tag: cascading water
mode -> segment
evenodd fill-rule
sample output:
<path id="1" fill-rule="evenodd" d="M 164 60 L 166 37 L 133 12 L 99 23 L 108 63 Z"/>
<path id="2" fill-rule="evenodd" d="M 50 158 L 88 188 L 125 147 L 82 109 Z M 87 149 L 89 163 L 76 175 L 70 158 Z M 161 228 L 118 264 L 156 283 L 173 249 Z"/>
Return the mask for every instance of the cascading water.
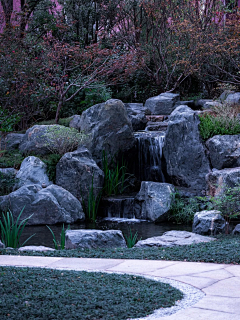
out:
<path id="1" fill-rule="evenodd" d="M 162 170 L 162 164 L 161 166 L 162 156 L 162 149 L 164 144 L 165 132 L 142 131 L 134 134 L 137 140 L 136 151 L 137 156 L 138 154 L 138 159 L 135 164 L 135 168 L 134 173 L 137 178 L 141 181 L 147 181 L 164 182 L 165 180 Z"/>

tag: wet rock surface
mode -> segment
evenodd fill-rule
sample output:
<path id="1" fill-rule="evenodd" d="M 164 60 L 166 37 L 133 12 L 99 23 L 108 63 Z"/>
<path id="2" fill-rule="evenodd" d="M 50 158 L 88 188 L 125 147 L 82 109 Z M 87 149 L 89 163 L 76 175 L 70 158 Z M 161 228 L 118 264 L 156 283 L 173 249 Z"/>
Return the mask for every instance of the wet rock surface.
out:
<path id="1" fill-rule="evenodd" d="M 176 102 L 180 100 L 180 98 L 179 94 L 167 93 L 163 93 L 159 95 L 148 99 L 147 99 L 144 106 L 150 110 L 153 115 L 170 115 L 172 111 L 176 108 L 175 105 Z"/>

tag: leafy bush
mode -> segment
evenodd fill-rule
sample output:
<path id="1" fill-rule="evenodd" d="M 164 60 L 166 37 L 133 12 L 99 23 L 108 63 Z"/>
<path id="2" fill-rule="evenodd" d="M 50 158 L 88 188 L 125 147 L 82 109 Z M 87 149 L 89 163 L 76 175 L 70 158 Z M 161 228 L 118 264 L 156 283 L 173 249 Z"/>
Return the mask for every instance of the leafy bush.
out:
<path id="1" fill-rule="evenodd" d="M 21 165 L 21 164 L 25 157 L 20 153 L 17 151 L 6 151 L 6 150 L 0 153 L 3 155 L 0 157 L 0 168 L 9 168 L 14 167 L 12 168 L 19 169 Z"/>
<path id="2" fill-rule="evenodd" d="M 15 178 L 15 174 L 13 173 L 8 173 L 8 174 L 0 172 L 0 196 L 7 195 L 13 191 L 13 188 L 16 183 L 18 179 Z"/>
<path id="3" fill-rule="evenodd" d="M 50 181 L 53 181 L 51 182 L 55 183 L 56 177 L 56 166 L 60 159 L 61 159 L 61 155 L 57 154 L 50 154 L 43 157 L 40 157 L 41 159 L 47 166 L 46 172 Z"/>
<path id="4" fill-rule="evenodd" d="M 197 197 L 189 198 L 185 198 L 180 195 L 179 192 L 178 192 L 171 194 L 174 199 L 174 200 L 171 205 L 169 217 L 168 220 L 178 224 L 190 224 L 194 221 L 193 220 L 195 213 L 202 210 L 201 206 L 201 202 L 199 201 Z"/>
<path id="5" fill-rule="evenodd" d="M 50 152 L 55 154 L 64 155 L 65 153 L 73 151 L 77 149 L 79 145 L 83 144 L 87 139 L 87 135 L 81 132 L 79 133 L 76 129 L 72 128 L 68 128 L 63 126 L 54 125 L 56 126 L 51 126 L 48 128 L 46 133 L 42 135 L 43 139 L 45 137 L 47 141 L 44 145 Z"/>
<path id="6" fill-rule="evenodd" d="M 206 114 L 199 116 L 200 120 L 200 124 L 199 128 L 201 137 L 205 140 L 206 140 L 216 135 L 229 135 L 240 134 L 240 126 L 239 119 L 236 117 L 230 118 L 221 116 L 217 116 Z"/>

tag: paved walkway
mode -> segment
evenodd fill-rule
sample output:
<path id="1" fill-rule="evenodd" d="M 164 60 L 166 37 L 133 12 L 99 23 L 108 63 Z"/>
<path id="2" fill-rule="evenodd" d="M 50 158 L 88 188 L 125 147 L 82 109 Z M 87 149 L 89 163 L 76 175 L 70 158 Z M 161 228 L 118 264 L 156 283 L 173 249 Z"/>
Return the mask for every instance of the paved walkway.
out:
<path id="1" fill-rule="evenodd" d="M 240 320 L 240 265 L 231 265 L 202 263 L 170 261 L 136 260 L 99 259 L 77 258 L 40 257 L 24 256 L 0 256 L 0 266 L 7 266 L 42 267 L 56 269 L 61 269 L 83 271 L 101 271 L 129 273 L 137 275 L 145 275 L 173 279 L 193 286 L 203 291 L 206 295 L 193 306 L 179 311 L 173 315 L 158 318 L 162 320 Z"/>

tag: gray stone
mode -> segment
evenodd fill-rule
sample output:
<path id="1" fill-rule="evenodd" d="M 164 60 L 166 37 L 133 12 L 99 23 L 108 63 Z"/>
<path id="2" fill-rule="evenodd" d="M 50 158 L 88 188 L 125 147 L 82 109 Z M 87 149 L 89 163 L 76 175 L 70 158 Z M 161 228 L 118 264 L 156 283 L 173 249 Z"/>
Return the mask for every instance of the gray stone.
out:
<path id="1" fill-rule="evenodd" d="M 79 131 L 81 131 L 80 127 L 80 123 L 81 117 L 80 115 L 73 115 L 71 118 L 71 120 L 69 124 L 70 129 L 71 128 L 74 128 L 78 130 Z"/>
<path id="2" fill-rule="evenodd" d="M 29 185 L 35 184 L 48 186 L 53 183 L 51 182 L 50 182 L 46 172 L 47 165 L 44 163 L 38 158 L 34 156 L 30 156 L 26 158 L 25 158 L 22 163 L 20 168 L 16 176 L 18 180 L 17 185 L 16 183 L 15 189 L 21 187 L 25 185 Z"/>
<path id="3" fill-rule="evenodd" d="M 138 241 L 136 245 L 134 247 L 142 248 L 143 247 L 171 247 L 184 245 L 188 245 L 200 243 L 209 242 L 215 240 L 214 238 L 198 235 L 197 234 L 185 231 L 177 231 L 173 230 L 171 231 L 165 232 L 162 236 L 154 237 L 143 240 Z"/>
<path id="4" fill-rule="evenodd" d="M 195 191 L 199 194 L 205 194 L 206 184 L 205 176 L 211 171 L 210 168 L 209 161 L 205 153 L 205 149 L 201 139 L 198 126 L 200 122 L 198 115 L 198 112 L 195 112 L 186 106 L 178 106 L 172 113 L 169 118 L 168 127 L 166 132 L 165 141 L 163 149 L 163 153 L 166 163 L 166 167 L 169 181 L 175 185 L 189 188 Z"/>
<path id="5" fill-rule="evenodd" d="M 14 133 L 9 133 L 2 139 L 1 144 L 1 149 L 8 150 L 13 150 L 18 149 L 19 146 L 24 136 L 24 134 Z"/>
<path id="6" fill-rule="evenodd" d="M 239 104 L 240 102 L 240 92 L 236 92 L 234 93 L 230 93 L 225 100 L 226 103 L 231 105 L 232 104 Z"/>
<path id="7" fill-rule="evenodd" d="M 145 129 L 147 121 L 146 114 L 146 108 L 143 107 L 143 104 L 139 103 L 125 103 L 126 111 L 127 109 L 127 114 L 132 124 L 133 129 L 134 131 L 143 130 Z"/>
<path id="8" fill-rule="evenodd" d="M 209 151 L 210 159 L 211 163 L 214 168 L 219 169 L 235 167 L 239 167 L 240 165 L 240 135 L 216 135 L 206 141 L 206 145 Z"/>
<path id="9" fill-rule="evenodd" d="M 159 95 L 148 99 L 147 99 L 144 106 L 150 110 L 153 115 L 170 115 L 171 113 L 175 108 L 175 103 L 180 100 L 180 98 L 179 94 L 167 93 L 163 93 Z"/>
<path id="10" fill-rule="evenodd" d="M 213 102 L 213 100 L 211 99 L 199 99 L 195 101 L 195 107 L 198 108 L 207 109 L 205 106 L 206 103 L 209 102 Z"/>
<path id="11" fill-rule="evenodd" d="M 51 251 L 55 251 L 55 249 L 49 247 L 41 246 L 22 246 L 24 247 L 20 247 L 18 250 L 18 251 L 23 252 L 29 251 L 42 252 Z"/>
<path id="12" fill-rule="evenodd" d="M 97 163 L 99 165 L 102 161 L 102 153 L 104 149 L 110 163 L 112 158 L 120 152 L 126 152 L 134 146 L 135 140 L 133 133 L 132 125 L 127 115 L 126 109 L 121 100 L 112 99 L 103 103 L 95 105 L 91 107 L 82 113 L 80 124 L 81 130 L 86 134 L 91 135 L 91 140 L 89 143 L 89 149 L 92 154 L 93 158 Z"/>
<path id="13" fill-rule="evenodd" d="M 162 183 L 146 181 L 141 182 L 141 188 L 138 194 L 136 195 L 135 200 L 136 204 L 135 205 L 135 217 L 139 219 L 144 219 L 152 221 L 162 221 L 167 220 L 172 200 L 172 194 L 175 190 L 173 185 L 166 183 Z"/>
<path id="14" fill-rule="evenodd" d="M 90 152 L 85 148 L 83 147 L 73 152 L 66 153 L 60 160 L 56 167 L 56 184 L 62 187 L 67 190 L 74 195 L 77 199 L 81 200 L 82 196 L 86 205 L 91 187 L 93 186 L 93 192 L 95 199 L 102 189 L 104 181 L 104 174 L 102 170 L 98 167 L 96 163 L 92 158 Z"/>
<path id="15" fill-rule="evenodd" d="M 240 224 L 237 224 L 234 229 L 232 233 L 232 234 L 236 234 L 239 235 L 240 233 Z"/>
<path id="16" fill-rule="evenodd" d="M 220 95 L 221 96 L 217 99 L 222 103 L 225 101 L 229 94 L 234 94 L 235 92 L 230 90 L 226 90 Z"/>
<path id="17" fill-rule="evenodd" d="M 122 233 L 120 230 L 109 230 L 105 231 L 97 230 L 86 230 L 80 229 L 82 230 L 67 230 L 65 240 L 66 238 L 66 242 L 65 249 L 84 248 L 116 248 L 120 247 L 127 248 L 126 243 Z"/>
<path id="18" fill-rule="evenodd" d="M 215 107 L 221 107 L 223 106 L 222 103 L 221 103 L 217 101 L 207 101 L 202 108 L 207 110 L 211 109 Z"/>
<path id="19" fill-rule="evenodd" d="M 4 174 L 2 175 L 6 175 L 15 176 L 17 173 L 19 171 L 14 168 L 0 168 L 0 173 Z"/>
<path id="20" fill-rule="evenodd" d="M 181 105 L 186 105 L 190 108 L 194 108 L 195 106 L 194 100 L 190 100 L 186 101 L 177 101 L 174 106 L 175 108 Z"/>
<path id="21" fill-rule="evenodd" d="M 206 179 L 208 187 L 208 194 L 212 196 L 219 196 L 223 194 L 226 190 L 228 188 L 233 188 L 240 185 L 240 167 L 236 167 L 238 168 L 228 168 L 220 170 L 214 170 L 206 176 Z"/>
<path id="22" fill-rule="evenodd" d="M 3 249 L 5 248 L 5 246 L 1 241 L 0 239 L 0 248 Z"/>
<path id="23" fill-rule="evenodd" d="M 211 210 L 209 211 L 205 211 L 197 212 L 194 216 L 194 218 L 192 228 L 192 232 L 203 235 L 209 235 L 213 234 L 224 233 L 225 231 L 225 221 L 220 211 L 215 210 Z"/>
<path id="24" fill-rule="evenodd" d="M 29 220 L 27 224 L 30 225 L 51 224 L 62 223 L 72 223 L 80 220 L 84 220 L 85 216 L 80 202 L 68 191 L 58 186 L 52 184 L 46 188 L 42 189 L 39 185 L 30 185 L 24 186 L 6 196 L 0 196 L 0 211 L 7 211 L 9 208 L 13 214 L 14 219 L 16 220 L 22 210 L 23 210 L 20 220 L 21 221 L 33 214 L 33 215 Z"/>
<path id="25" fill-rule="evenodd" d="M 49 129 L 50 128 L 55 127 L 60 125 L 34 125 L 34 126 L 28 129 L 24 135 L 24 136 L 19 146 L 19 150 L 24 154 L 27 154 L 32 153 L 36 155 L 44 155 L 52 153 L 47 146 L 51 144 L 51 143 L 46 135 Z M 62 127 L 64 126 L 59 126 Z"/>

